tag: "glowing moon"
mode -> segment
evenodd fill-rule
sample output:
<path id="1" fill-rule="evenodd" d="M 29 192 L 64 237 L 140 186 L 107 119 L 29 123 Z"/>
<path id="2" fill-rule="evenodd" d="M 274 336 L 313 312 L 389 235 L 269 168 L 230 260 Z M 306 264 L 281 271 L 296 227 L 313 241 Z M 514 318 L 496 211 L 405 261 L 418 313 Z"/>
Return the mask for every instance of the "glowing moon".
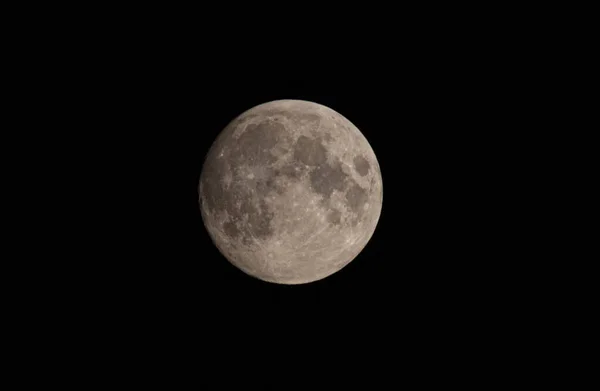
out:
<path id="1" fill-rule="evenodd" d="M 209 150 L 203 167 L 199 186 L 200 206 L 204 223 L 209 234 L 220 252 L 234 265 L 246 273 L 264 281 L 285 284 L 302 284 L 322 279 L 338 271 L 354 259 L 364 248 L 374 233 L 382 208 L 382 180 L 379 165 L 371 147 L 361 132 L 347 119 L 332 109 L 313 102 L 294 100 L 279 100 L 259 105 L 239 115 L 222 131 Z"/>

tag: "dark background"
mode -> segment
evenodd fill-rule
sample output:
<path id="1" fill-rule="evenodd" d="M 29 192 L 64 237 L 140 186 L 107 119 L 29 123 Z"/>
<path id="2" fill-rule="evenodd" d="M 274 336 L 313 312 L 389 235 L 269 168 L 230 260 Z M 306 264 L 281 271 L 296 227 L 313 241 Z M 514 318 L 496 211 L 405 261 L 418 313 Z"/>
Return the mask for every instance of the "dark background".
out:
<path id="1" fill-rule="evenodd" d="M 31 45 L 17 45 L 35 58 L 19 58 L 30 82 L 21 92 L 46 108 L 26 114 L 42 121 L 40 133 L 69 152 L 43 146 L 64 166 L 39 168 L 51 177 L 34 202 L 56 213 L 42 233 L 54 233 L 61 224 L 75 231 L 48 241 L 65 247 L 51 260 L 44 245 L 29 242 L 25 247 L 41 248 L 40 267 L 24 264 L 43 284 L 34 301 L 44 312 L 23 306 L 23 311 L 37 314 L 31 335 L 56 345 L 46 350 L 49 363 L 64 349 L 62 336 L 72 343 L 73 360 L 89 366 L 81 357 L 97 356 L 100 372 L 133 374 L 134 382 L 165 373 L 166 383 L 197 373 L 208 377 L 213 368 L 221 383 L 229 377 L 262 386 L 276 370 L 265 360 L 278 361 L 292 373 L 283 384 L 294 383 L 311 373 L 350 378 L 372 361 L 395 382 L 410 374 L 420 382 L 472 379 L 474 373 L 496 372 L 487 382 L 530 369 L 530 352 L 553 349 L 543 338 L 543 326 L 530 321 L 543 306 L 553 306 L 537 284 L 546 265 L 534 241 L 538 216 L 553 217 L 539 206 L 543 197 L 530 192 L 546 163 L 533 157 L 548 133 L 538 125 L 537 97 L 553 90 L 553 76 L 544 73 L 547 61 L 532 61 L 544 41 L 551 53 L 561 34 L 551 39 L 529 21 L 544 19 L 538 8 L 529 15 L 517 8 L 508 19 L 498 10 L 478 10 L 424 5 L 423 10 L 393 9 L 360 10 L 351 18 L 338 9 L 329 17 L 309 6 L 294 5 L 277 17 L 261 19 L 238 9 L 240 24 L 230 12 L 205 9 L 191 12 L 153 8 L 89 10 L 72 17 L 73 9 L 57 10 L 69 23 L 38 14 L 49 26 L 31 33 Z M 344 269 L 320 282 L 286 287 L 257 280 L 232 267 L 211 242 L 200 215 L 197 190 L 204 157 L 218 133 L 239 113 L 272 99 L 304 99 L 324 104 L 343 114 L 362 131 L 378 156 L 383 178 L 383 209 L 377 229 L 363 252 Z M 45 198 L 51 192 L 78 215 L 67 224 L 63 207 Z M 68 171 L 68 193 L 54 182 L 54 175 Z M 236 369 L 254 364 L 262 368 L 245 378 Z M 301 363 L 287 364 L 290 354 Z"/>

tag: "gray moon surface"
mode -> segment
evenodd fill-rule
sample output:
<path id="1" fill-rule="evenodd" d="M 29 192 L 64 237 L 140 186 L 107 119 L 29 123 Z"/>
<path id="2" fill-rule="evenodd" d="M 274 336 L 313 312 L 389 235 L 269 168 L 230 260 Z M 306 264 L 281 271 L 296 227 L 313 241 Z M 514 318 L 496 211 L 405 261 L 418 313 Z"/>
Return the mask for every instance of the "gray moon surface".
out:
<path id="1" fill-rule="evenodd" d="M 242 113 L 227 125 L 218 136 L 209 150 L 203 165 L 199 185 L 199 201 L 204 224 L 213 242 L 227 260 L 247 274 L 264 281 L 282 284 L 303 284 L 323 279 L 342 269 L 362 251 L 373 235 L 382 210 L 383 189 L 380 168 L 373 149 L 359 129 L 339 113 L 321 104 L 298 100 L 278 100 L 256 106 Z"/>

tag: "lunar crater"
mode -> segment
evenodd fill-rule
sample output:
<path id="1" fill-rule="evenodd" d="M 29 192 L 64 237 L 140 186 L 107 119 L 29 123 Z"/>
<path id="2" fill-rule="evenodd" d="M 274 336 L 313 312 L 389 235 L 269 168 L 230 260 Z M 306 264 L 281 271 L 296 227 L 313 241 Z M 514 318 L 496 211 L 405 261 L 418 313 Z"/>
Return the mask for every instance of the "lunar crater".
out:
<path id="1" fill-rule="evenodd" d="M 359 155 L 353 158 L 354 167 L 359 174 L 359 175 L 364 176 L 368 174 L 370 168 L 370 164 L 368 162 L 363 156 Z"/>

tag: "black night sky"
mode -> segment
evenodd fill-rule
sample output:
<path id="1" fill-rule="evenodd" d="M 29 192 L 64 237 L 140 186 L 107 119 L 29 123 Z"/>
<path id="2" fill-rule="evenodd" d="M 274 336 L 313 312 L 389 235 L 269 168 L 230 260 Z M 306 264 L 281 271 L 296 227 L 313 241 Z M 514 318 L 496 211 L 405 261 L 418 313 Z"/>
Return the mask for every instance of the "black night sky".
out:
<path id="1" fill-rule="evenodd" d="M 559 40 L 571 44 L 561 33 L 548 41 L 550 60 L 533 61 L 547 30 L 528 26 L 539 20 L 562 26 L 560 18 L 544 16 L 538 4 L 528 17 L 522 9 L 504 11 L 471 5 L 419 3 L 423 10 L 410 10 L 410 3 L 384 5 L 360 3 L 355 16 L 345 15 L 352 2 L 336 5 L 328 16 L 324 4 L 274 3 L 223 3 L 225 10 L 212 9 L 219 2 L 193 3 L 191 11 L 163 3 L 112 6 L 64 7 L 56 18 L 35 5 L 22 14 L 26 20 L 37 11 L 47 25 L 35 32 L 25 23 L 7 29 L 9 42 L 31 33 L 31 43 L 16 44 L 33 59 L 7 54 L 7 61 L 22 61 L 27 75 L 5 74 L 21 91 L 47 109 L 27 108 L 27 115 L 43 121 L 38 128 L 21 120 L 15 130 L 41 145 L 36 129 L 70 153 L 42 145 L 65 168 L 55 169 L 44 161 L 35 168 L 51 177 L 41 186 L 36 175 L 24 178 L 36 184 L 35 204 L 58 215 L 45 220 L 46 226 L 21 218 L 45 236 L 64 225 L 76 231 L 51 240 L 65 247 L 56 256 L 34 239 L 22 246 L 41 250 L 38 267 L 23 257 L 26 279 L 35 274 L 45 283 L 31 304 L 44 310 L 19 305 L 21 312 L 36 314 L 24 338 L 7 334 L 27 360 L 12 356 L 9 361 L 21 365 L 31 359 L 60 365 L 59 375 L 80 372 L 70 361 L 98 372 L 85 380 L 110 379 L 129 374 L 131 383 L 163 377 L 167 389 L 289 389 L 306 378 L 328 374 L 362 390 L 396 389 L 409 376 L 424 390 L 432 382 L 454 387 L 477 374 L 492 382 L 531 369 L 528 351 L 552 349 L 553 335 L 536 345 L 528 343 L 546 326 L 531 321 L 541 306 L 555 306 L 536 282 L 560 286 L 560 279 L 544 279 L 542 272 L 549 266 L 534 238 L 539 224 L 554 219 L 553 208 L 541 206 L 548 195 L 531 191 L 543 172 L 552 177 L 546 161 L 533 153 L 562 154 L 560 148 L 543 148 L 550 129 L 539 125 L 540 117 L 555 118 L 536 96 L 553 92 L 555 75 L 546 69 L 560 57 L 553 49 Z M 259 104 L 278 99 L 300 99 L 323 104 L 344 115 L 364 134 L 378 159 L 383 179 L 383 207 L 377 228 L 362 252 L 342 270 L 322 280 L 302 285 L 277 285 L 248 276 L 228 262 L 212 242 L 200 216 L 198 187 L 204 159 L 215 138 L 234 117 Z M 63 218 L 63 208 L 45 197 L 48 192 L 75 209 L 75 223 Z M 354 384 L 354 377 L 377 360 L 367 386 Z M 68 190 L 52 177 L 70 171 Z M 303 389 L 346 389 L 338 384 L 321 388 L 319 379 Z M 29 378 L 53 381 L 25 365 Z M 9 171 L 17 172 L 23 161 L 11 155 Z M 55 345 L 24 346 L 29 337 Z M 8 301 L 29 289 L 8 290 Z M 228 380 L 240 381 L 242 386 L 226 386 Z M 239 371 L 257 365 L 248 376 Z M 276 373 L 284 374 L 282 381 L 272 380 Z M 557 141 L 571 129 L 561 129 Z M 273 360 L 288 371 L 276 369 Z"/>

